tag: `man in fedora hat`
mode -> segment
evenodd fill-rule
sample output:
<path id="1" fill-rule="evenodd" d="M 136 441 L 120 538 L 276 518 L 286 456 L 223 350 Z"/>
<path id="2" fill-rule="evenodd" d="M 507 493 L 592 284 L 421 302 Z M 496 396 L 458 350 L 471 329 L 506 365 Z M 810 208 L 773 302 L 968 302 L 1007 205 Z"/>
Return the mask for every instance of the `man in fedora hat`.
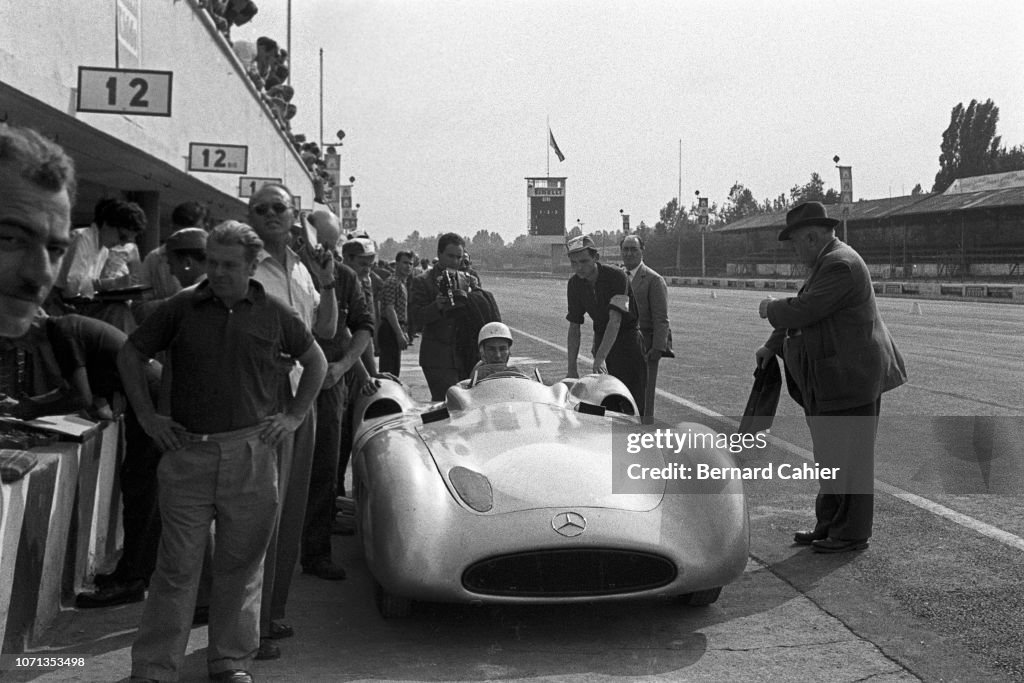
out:
<path id="1" fill-rule="evenodd" d="M 761 300 L 758 313 L 775 328 L 766 343 L 755 352 L 759 366 L 777 355 L 784 359 L 787 374 L 799 392 L 812 438 L 815 461 L 824 467 L 839 467 L 838 480 L 821 480 L 815 506 L 816 522 L 813 530 L 795 533 L 794 542 L 820 552 L 842 552 L 866 549 L 872 528 L 874 448 L 881 394 L 906 382 L 905 365 L 878 311 L 868 270 L 858 253 L 834 236 L 838 220 L 828 217 L 825 207 L 819 202 L 806 202 L 789 210 L 779 241 L 790 241 L 798 260 L 810 269 L 809 276 L 795 297 Z"/>
<path id="2" fill-rule="evenodd" d="M 612 374 L 624 383 L 629 390 L 642 416 L 646 391 L 647 370 L 641 334 L 638 325 L 638 308 L 625 271 L 599 263 L 599 253 L 591 236 L 584 235 L 570 239 L 565 246 L 574 274 L 567 283 L 568 312 L 566 318 L 570 324 L 567 341 L 567 373 L 569 377 L 579 377 L 578 358 L 584 314 L 589 315 L 593 323 L 593 373 Z"/>

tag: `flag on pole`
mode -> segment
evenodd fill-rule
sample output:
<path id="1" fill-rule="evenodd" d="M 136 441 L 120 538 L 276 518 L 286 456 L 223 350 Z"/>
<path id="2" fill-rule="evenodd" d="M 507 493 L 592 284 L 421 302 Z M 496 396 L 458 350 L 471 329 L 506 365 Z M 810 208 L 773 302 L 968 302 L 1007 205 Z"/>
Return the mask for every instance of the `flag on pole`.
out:
<path id="1" fill-rule="evenodd" d="M 564 161 L 564 155 L 560 150 L 549 127 L 549 143 L 551 147 L 554 151 L 560 162 Z"/>

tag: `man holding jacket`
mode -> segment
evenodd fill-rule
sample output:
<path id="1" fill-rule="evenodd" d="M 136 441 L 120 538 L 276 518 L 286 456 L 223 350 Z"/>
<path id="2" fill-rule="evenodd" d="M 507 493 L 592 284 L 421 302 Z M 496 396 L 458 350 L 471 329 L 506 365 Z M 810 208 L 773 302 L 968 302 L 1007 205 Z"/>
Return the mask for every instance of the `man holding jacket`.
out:
<path id="1" fill-rule="evenodd" d="M 823 467 L 839 467 L 837 481 L 821 480 L 815 506 L 816 524 L 812 531 L 797 532 L 793 540 L 818 552 L 836 553 L 866 549 L 872 528 L 874 448 L 882 393 L 906 382 L 905 365 L 878 311 L 868 269 L 856 251 L 835 237 L 834 229 L 839 221 L 829 217 L 823 204 L 809 201 L 789 210 L 779 241 L 790 241 L 799 261 L 809 267 L 811 273 L 795 298 L 761 300 L 758 314 L 770 322 L 775 331 L 755 354 L 759 365 L 777 355 L 784 359 L 786 370 L 800 394 L 812 438 L 815 461 Z"/>

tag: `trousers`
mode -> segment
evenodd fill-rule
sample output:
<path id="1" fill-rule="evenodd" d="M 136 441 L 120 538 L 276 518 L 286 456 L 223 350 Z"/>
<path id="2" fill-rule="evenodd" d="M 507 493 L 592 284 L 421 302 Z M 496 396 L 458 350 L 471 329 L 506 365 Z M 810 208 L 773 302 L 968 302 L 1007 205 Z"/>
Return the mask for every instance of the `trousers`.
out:
<path id="1" fill-rule="evenodd" d="M 816 522 L 815 531 L 837 540 L 859 540 L 871 537 L 873 518 L 874 448 L 880 410 L 880 397 L 873 402 L 845 410 L 820 412 L 806 417 L 810 429 L 816 463 L 823 467 L 839 468 L 835 480 L 819 479 L 819 490 L 815 503 Z"/>
<path id="2" fill-rule="evenodd" d="M 259 614 L 264 558 L 278 511 L 278 469 L 275 451 L 259 439 L 259 426 L 243 430 L 207 436 L 204 441 L 197 435 L 184 435 L 185 447 L 164 453 L 157 470 L 162 528 L 156 564 L 137 636 L 132 648 L 132 676 L 170 681 L 178 680 L 190 631 L 203 558 L 212 521 L 215 527 L 216 541 L 211 569 L 212 581 L 207 658 L 210 674 L 233 669 L 249 669 L 259 644 Z"/>

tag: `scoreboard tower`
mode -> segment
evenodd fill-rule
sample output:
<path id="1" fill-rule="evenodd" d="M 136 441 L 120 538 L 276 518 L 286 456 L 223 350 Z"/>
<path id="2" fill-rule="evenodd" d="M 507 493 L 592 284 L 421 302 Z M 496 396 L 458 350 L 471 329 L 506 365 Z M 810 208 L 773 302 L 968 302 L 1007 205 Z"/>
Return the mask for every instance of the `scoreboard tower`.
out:
<path id="1" fill-rule="evenodd" d="M 528 234 L 532 243 L 537 245 L 550 244 L 552 273 L 554 272 L 556 264 L 564 259 L 564 247 L 566 231 L 565 191 L 566 187 L 566 177 L 527 177 L 528 217 Z"/>

